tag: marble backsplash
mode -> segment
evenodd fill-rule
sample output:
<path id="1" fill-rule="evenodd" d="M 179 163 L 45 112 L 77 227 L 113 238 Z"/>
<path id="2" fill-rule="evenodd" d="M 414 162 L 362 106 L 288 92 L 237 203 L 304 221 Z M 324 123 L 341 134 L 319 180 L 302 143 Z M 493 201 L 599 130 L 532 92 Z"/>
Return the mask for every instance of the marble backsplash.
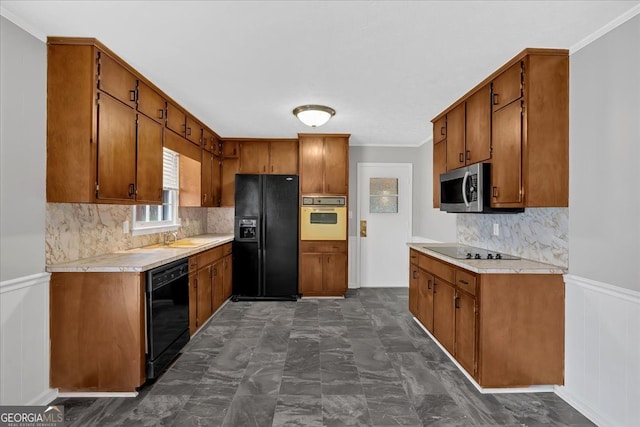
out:
<path id="1" fill-rule="evenodd" d="M 162 242 L 162 233 L 137 236 L 123 233 L 123 221 L 131 221 L 131 206 L 125 205 L 63 203 L 47 203 L 46 214 L 46 264 L 55 264 L 153 244 Z M 193 208 L 181 207 L 178 212 L 182 223 L 178 233 L 178 239 L 208 233 L 222 233 L 233 232 L 233 209 L 231 209 L 231 227 L 229 232 L 227 213 L 215 213 L 211 211 L 226 210 L 218 208 Z"/>
<path id="2" fill-rule="evenodd" d="M 207 216 L 207 233 L 234 233 L 234 207 L 226 208 L 218 208 L 208 209 Z"/>
<path id="3" fill-rule="evenodd" d="M 463 244 L 506 253 L 567 268 L 568 264 L 568 208 L 527 208 L 524 213 L 516 214 L 457 214 L 457 242 Z M 495 223 L 499 224 L 499 236 L 493 236 L 493 227 Z"/>

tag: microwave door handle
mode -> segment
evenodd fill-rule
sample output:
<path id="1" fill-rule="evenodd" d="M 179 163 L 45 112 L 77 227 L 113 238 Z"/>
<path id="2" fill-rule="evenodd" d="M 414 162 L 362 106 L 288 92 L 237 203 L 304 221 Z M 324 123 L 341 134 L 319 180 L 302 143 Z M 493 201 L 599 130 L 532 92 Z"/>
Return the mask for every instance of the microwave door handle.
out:
<path id="1" fill-rule="evenodd" d="M 469 174 L 469 171 L 465 171 L 465 173 L 462 184 L 462 194 L 464 202 L 467 208 L 468 207 L 471 206 L 470 205 L 467 198 L 466 191 L 466 185 Z"/>

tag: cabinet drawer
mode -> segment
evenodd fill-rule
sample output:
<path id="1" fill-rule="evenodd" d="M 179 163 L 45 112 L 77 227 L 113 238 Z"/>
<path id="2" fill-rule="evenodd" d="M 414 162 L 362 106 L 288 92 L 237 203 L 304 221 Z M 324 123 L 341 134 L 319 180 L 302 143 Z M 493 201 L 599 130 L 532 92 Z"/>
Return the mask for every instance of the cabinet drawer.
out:
<path id="1" fill-rule="evenodd" d="M 416 250 L 412 249 L 410 249 L 410 264 L 417 265 L 418 265 L 418 253 Z"/>
<path id="2" fill-rule="evenodd" d="M 209 264 L 210 264 L 219 259 L 223 256 L 223 246 L 218 246 L 218 247 L 211 249 L 197 255 L 197 263 L 199 268 L 201 268 Z"/>
<path id="3" fill-rule="evenodd" d="M 199 256 L 195 255 L 194 256 L 190 256 L 188 261 L 189 263 L 189 272 L 193 272 L 197 270 L 197 264 L 198 266 L 197 257 Z"/>
<path id="4" fill-rule="evenodd" d="M 324 253 L 330 253 L 347 252 L 347 245 L 346 241 L 302 241 L 300 247 L 302 252 L 307 253 L 311 252 Z"/>
<path id="5" fill-rule="evenodd" d="M 232 243 L 228 243 L 224 245 L 223 246 L 223 256 L 224 256 L 228 255 L 232 253 Z"/>
<path id="6" fill-rule="evenodd" d="M 434 143 L 436 143 L 446 139 L 447 137 L 447 129 L 446 116 L 444 116 L 433 123 L 433 139 Z"/>
<path id="7" fill-rule="evenodd" d="M 471 294 L 475 295 L 476 291 L 476 278 L 473 274 L 460 270 L 456 270 L 456 284 L 458 288 L 463 290 Z"/>
<path id="8" fill-rule="evenodd" d="M 419 254 L 419 267 L 424 270 L 432 274 L 441 278 L 450 283 L 454 283 L 455 272 L 454 268 L 448 265 L 433 258 L 429 257 L 425 255 Z"/>

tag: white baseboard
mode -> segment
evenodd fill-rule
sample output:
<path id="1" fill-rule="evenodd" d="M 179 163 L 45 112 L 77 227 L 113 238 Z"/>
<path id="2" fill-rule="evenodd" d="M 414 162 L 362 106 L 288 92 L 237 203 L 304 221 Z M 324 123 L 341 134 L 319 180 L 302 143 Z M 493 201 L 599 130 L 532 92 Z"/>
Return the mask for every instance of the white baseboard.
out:
<path id="1" fill-rule="evenodd" d="M 30 401 L 25 404 L 31 406 L 40 406 L 47 405 L 54 401 L 58 396 L 58 389 L 47 389 L 37 396 Z"/>
<path id="2" fill-rule="evenodd" d="M 636 427 L 640 425 L 640 345 L 640 292 L 569 274 L 564 276 L 565 284 L 565 386 L 555 388 L 558 395 L 599 426 Z"/>

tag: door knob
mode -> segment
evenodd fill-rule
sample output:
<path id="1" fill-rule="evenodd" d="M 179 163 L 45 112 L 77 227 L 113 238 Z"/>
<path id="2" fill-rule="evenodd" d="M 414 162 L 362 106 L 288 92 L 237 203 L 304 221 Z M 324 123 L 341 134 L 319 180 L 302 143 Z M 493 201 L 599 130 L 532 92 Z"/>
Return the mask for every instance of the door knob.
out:
<path id="1" fill-rule="evenodd" d="M 360 223 L 360 237 L 367 237 L 367 221 L 365 220 L 361 220 Z"/>

